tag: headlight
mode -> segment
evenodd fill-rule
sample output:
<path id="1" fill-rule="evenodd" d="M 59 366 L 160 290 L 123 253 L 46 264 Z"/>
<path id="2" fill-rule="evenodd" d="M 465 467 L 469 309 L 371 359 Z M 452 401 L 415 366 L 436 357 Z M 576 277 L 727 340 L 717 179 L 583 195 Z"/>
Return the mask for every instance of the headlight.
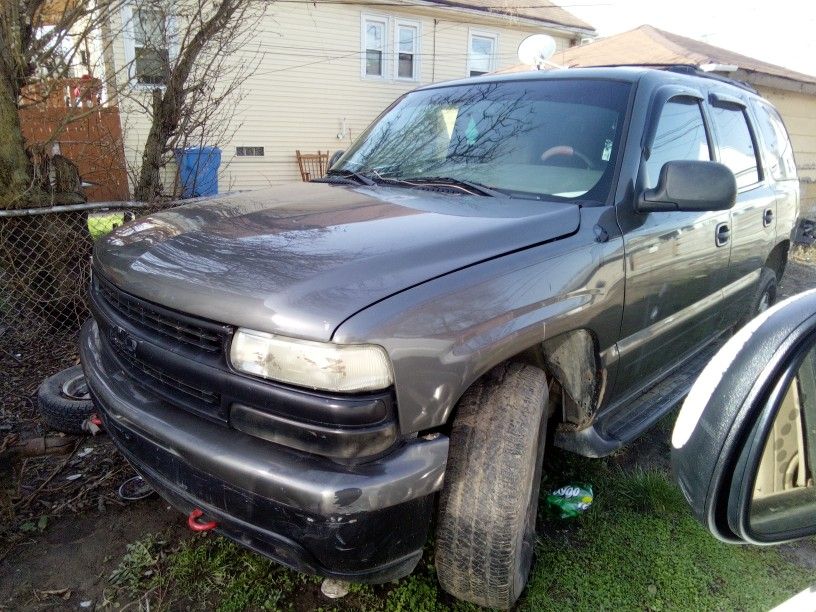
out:
<path id="1" fill-rule="evenodd" d="M 390 362 L 384 348 L 374 345 L 344 345 L 300 340 L 252 330 L 238 329 L 233 337 L 230 352 L 230 359 L 233 366 L 240 371 L 281 382 L 316 389 L 339 392 L 355 392 L 384 389 L 392 384 Z"/>

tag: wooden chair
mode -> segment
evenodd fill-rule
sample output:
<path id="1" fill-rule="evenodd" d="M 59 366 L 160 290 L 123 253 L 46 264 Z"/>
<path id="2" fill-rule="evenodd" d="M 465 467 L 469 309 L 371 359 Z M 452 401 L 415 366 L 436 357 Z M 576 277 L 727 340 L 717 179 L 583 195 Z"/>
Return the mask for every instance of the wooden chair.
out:
<path id="1" fill-rule="evenodd" d="M 296 156 L 302 180 L 305 182 L 318 178 L 322 178 L 326 174 L 328 167 L 329 151 L 323 152 L 319 151 L 315 154 L 311 153 L 302 154 L 300 150 L 296 150 Z"/>

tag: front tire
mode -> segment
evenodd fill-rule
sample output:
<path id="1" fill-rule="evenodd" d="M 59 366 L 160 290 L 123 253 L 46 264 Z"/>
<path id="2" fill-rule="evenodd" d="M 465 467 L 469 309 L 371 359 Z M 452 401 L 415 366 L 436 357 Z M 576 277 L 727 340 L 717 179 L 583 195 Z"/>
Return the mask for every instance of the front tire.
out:
<path id="1" fill-rule="evenodd" d="M 513 605 L 525 586 L 532 563 L 535 541 L 535 527 L 548 413 L 548 391 L 545 373 L 539 368 L 516 361 L 496 367 L 473 385 L 461 399 L 451 433 L 450 450 L 443 489 L 441 493 L 435 554 L 438 577 L 443 588 L 457 598 L 486 607 L 506 609 Z"/>
<path id="2" fill-rule="evenodd" d="M 778 294 L 778 285 L 776 273 L 771 268 L 763 267 L 761 272 L 754 297 L 747 315 L 740 323 L 739 327 L 741 327 L 776 303 Z"/>

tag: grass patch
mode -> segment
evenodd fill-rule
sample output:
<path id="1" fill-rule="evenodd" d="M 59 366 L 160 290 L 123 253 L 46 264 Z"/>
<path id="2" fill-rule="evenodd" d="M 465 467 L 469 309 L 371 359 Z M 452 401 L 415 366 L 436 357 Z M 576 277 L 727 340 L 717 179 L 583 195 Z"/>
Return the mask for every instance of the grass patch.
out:
<path id="1" fill-rule="evenodd" d="M 150 535 L 128 546 L 128 551 L 110 577 L 113 592 L 105 595 L 109 602 L 123 603 L 140 602 L 145 609 L 213 609 L 225 612 L 241 610 L 276 610 L 289 607 L 287 599 L 314 579 L 288 570 L 231 542 L 219 537 L 196 536 L 172 545 L 160 536 Z"/>
<path id="2" fill-rule="evenodd" d="M 684 499 L 667 474 L 660 471 L 623 471 L 611 461 L 591 460 L 556 452 L 548 461 L 548 474 L 542 486 L 542 500 L 551 489 L 577 480 L 592 483 L 596 498 L 590 510 L 572 522 L 543 522 L 529 587 L 518 604 L 521 610 L 690 610 L 715 609 L 766 610 L 811 584 L 811 571 L 785 560 L 776 549 L 726 545 L 717 541 L 693 519 Z M 348 596 L 332 601 L 320 595 L 320 579 L 287 570 L 218 536 L 200 535 L 171 545 L 159 536 L 150 536 L 132 545 L 111 578 L 109 600 L 121 604 L 139 600 L 143 609 L 148 609 L 285 610 L 428 612 L 477 609 L 448 597 L 438 586 L 434 569 L 432 544 L 427 546 L 423 560 L 411 576 L 389 585 L 352 585 Z"/>
<path id="3" fill-rule="evenodd" d="M 809 585 L 812 579 L 810 571 L 787 562 L 776 549 L 727 545 L 715 540 L 692 516 L 680 492 L 665 473 L 657 471 L 637 471 L 629 474 L 607 466 L 596 474 L 596 503 L 590 512 L 560 529 L 550 525 L 540 539 L 536 561 L 522 609 L 535 610 L 703 610 L 718 609 L 741 610 L 767 610 Z"/>

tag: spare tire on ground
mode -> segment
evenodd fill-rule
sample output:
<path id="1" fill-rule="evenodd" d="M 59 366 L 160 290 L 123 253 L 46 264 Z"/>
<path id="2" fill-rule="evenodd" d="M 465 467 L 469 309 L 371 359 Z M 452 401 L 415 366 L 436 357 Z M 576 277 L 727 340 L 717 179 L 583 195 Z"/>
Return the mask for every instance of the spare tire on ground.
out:
<path id="1" fill-rule="evenodd" d="M 96 410 L 90 396 L 81 365 L 77 365 L 66 369 L 44 380 L 40 386 L 37 393 L 39 410 L 43 419 L 51 429 L 70 434 L 84 434 L 83 424 Z"/>

